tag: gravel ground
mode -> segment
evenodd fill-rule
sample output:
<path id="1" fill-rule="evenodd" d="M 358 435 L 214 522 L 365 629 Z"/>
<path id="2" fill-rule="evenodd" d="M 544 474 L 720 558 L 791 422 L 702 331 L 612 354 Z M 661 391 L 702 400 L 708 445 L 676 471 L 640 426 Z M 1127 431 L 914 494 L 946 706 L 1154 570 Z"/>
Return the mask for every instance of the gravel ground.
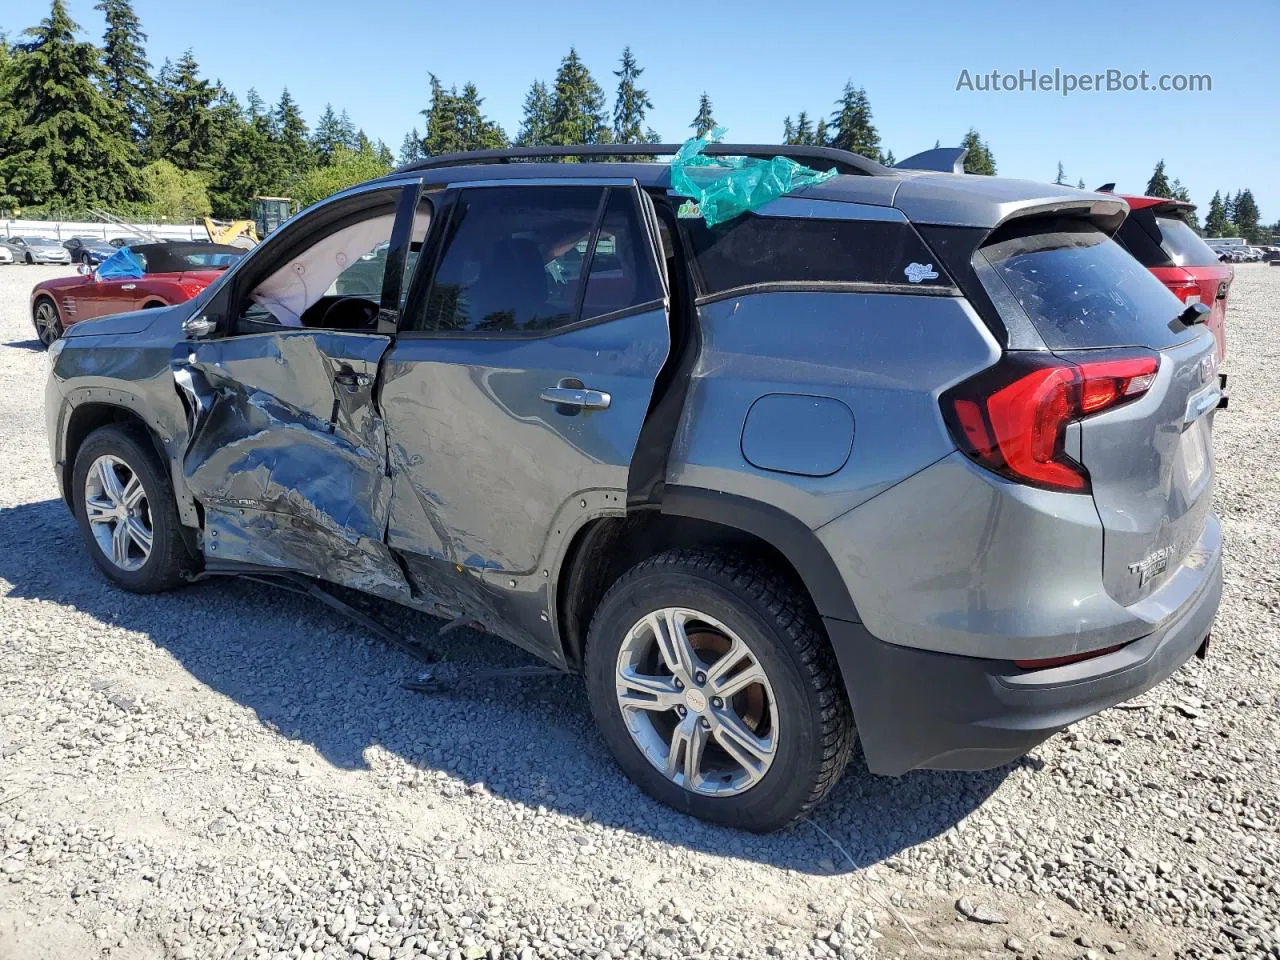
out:
<path id="1" fill-rule="evenodd" d="M 1194 661 L 1143 699 L 1077 725 L 1013 766 L 984 774 L 921 773 L 894 780 L 870 777 L 858 761 L 810 821 L 765 838 L 707 826 L 659 807 L 622 779 L 593 730 L 580 682 L 565 677 L 475 682 L 435 696 L 402 691 L 416 661 L 308 601 L 250 583 L 214 582 L 148 599 L 110 589 L 91 564 L 51 477 L 41 408 L 46 365 L 27 315 L 29 287 L 58 268 L 0 267 L 0 957 L 89 958 L 443 957 L 454 958 L 1021 956 L 1059 957 L 1280 956 L 1280 751 L 1277 747 L 1280 518 L 1280 269 L 1238 265 L 1229 321 L 1232 408 L 1217 420 L 1218 504 L 1228 539 L 1226 590 L 1208 662 Z M 440 652 L 456 667 L 525 665 L 525 655 L 489 637 L 459 631 L 440 641 Z M 428 642 L 441 623 L 391 607 L 378 612 L 405 633 Z"/>

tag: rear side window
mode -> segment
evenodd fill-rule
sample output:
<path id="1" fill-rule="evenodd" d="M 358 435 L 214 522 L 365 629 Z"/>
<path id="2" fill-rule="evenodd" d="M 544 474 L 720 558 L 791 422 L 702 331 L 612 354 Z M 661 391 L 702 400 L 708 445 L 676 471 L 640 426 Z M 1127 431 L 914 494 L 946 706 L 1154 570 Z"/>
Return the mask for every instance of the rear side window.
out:
<path id="1" fill-rule="evenodd" d="M 1196 336 L 1197 329 L 1174 321 L 1184 306 L 1160 281 L 1104 233 L 1088 222 L 1061 219 L 1016 224 L 1009 230 L 998 231 L 981 251 L 1050 349 L 1065 349 L 1141 345 L 1160 349 Z M 1007 302 L 1007 296 L 989 289 L 995 303 Z M 980 270 L 985 284 L 997 282 Z"/>
<path id="2" fill-rule="evenodd" d="M 951 288 L 951 280 L 909 223 L 897 222 L 770 217 L 748 214 L 709 228 L 699 220 L 684 220 L 704 294 L 715 294 L 760 284 L 788 284 L 855 283 L 905 285 L 922 288 Z"/>
<path id="3" fill-rule="evenodd" d="M 1217 264 L 1218 260 L 1211 248 L 1203 241 L 1185 221 L 1175 217 L 1157 216 L 1155 221 L 1162 238 L 1162 246 L 1174 264 L 1180 266 L 1204 266 Z"/>
<path id="4" fill-rule="evenodd" d="M 548 332 L 583 319 L 591 319 L 662 299 L 648 239 L 629 190 L 568 186 L 541 187 L 497 187 L 466 190 L 459 196 L 451 218 L 450 231 L 423 309 L 412 310 L 408 328 L 426 332 L 525 333 Z"/>

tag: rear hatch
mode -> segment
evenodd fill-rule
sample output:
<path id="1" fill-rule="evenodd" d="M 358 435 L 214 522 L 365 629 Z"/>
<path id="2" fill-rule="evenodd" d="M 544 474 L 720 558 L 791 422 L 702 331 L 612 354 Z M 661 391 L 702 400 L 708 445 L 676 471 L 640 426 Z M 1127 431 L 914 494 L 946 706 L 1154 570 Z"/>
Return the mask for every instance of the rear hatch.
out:
<path id="1" fill-rule="evenodd" d="M 1195 209 L 1190 203 L 1169 200 L 1146 205 L 1132 212 L 1117 234 L 1117 240 L 1161 281 L 1185 303 L 1202 302 L 1209 306 L 1211 311 L 1206 323 L 1218 341 L 1220 361 L 1225 355 L 1226 340 L 1224 327 L 1226 304 L 1235 269 L 1229 264 L 1220 262 L 1217 254 L 1196 234 L 1183 217 Z"/>
<path id="2" fill-rule="evenodd" d="M 1109 360 L 1136 361 L 1139 369 L 1153 371 L 1130 384 L 1118 379 L 1122 393 L 1132 387 L 1131 394 L 1097 405 L 1102 412 L 1081 415 L 1065 432 L 1065 455 L 1082 463 L 1104 530 L 1103 579 L 1108 593 L 1121 604 L 1132 604 L 1159 588 L 1179 567 L 1202 534 L 1210 507 L 1213 472 L 1210 427 L 1219 396 L 1216 341 L 1203 324 L 1185 325 L 1177 320 L 1185 305 L 1111 238 L 1085 219 L 1055 218 L 1018 222 L 995 233 L 981 251 L 1051 351 L 1080 370 L 1105 370 Z"/>

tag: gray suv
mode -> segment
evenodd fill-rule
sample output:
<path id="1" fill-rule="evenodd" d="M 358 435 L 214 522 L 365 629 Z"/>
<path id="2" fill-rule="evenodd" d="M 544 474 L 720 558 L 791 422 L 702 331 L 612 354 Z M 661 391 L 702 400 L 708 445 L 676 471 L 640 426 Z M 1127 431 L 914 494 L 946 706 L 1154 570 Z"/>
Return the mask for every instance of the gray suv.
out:
<path id="1" fill-rule="evenodd" d="M 1128 212 L 1120 198 L 1037 183 L 892 168 L 832 149 L 716 145 L 708 154 L 787 155 L 841 175 L 712 227 L 669 191 L 669 165 L 633 160 L 674 146 L 515 149 L 432 159 L 336 195 L 293 218 L 190 303 L 77 323 L 55 346 L 47 394 L 48 435 L 58 478 L 94 561 L 119 586 L 146 593 L 214 574 L 309 576 L 483 627 L 563 669 L 580 672 L 601 734 L 623 771 L 655 798 L 699 817 L 761 831 L 791 823 L 833 788 L 858 742 L 871 773 L 989 768 L 1009 762 L 1070 723 L 1150 688 L 1205 646 L 1221 590 L 1221 533 L 1212 509 L 1212 420 L 1221 396 L 1214 341 L 1195 307 L 1187 308 L 1110 238 Z"/>

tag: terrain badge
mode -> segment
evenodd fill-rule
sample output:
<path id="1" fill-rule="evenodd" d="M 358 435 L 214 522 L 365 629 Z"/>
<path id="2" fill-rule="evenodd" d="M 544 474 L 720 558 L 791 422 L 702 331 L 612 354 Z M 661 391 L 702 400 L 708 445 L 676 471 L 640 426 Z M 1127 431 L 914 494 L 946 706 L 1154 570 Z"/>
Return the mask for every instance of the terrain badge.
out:
<path id="1" fill-rule="evenodd" d="M 916 284 L 926 280 L 938 279 L 939 275 L 933 268 L 932 263 L 928 264 L 922 264 L 913 262 L 904 269 L 905 275 L 912 284 Z"/>

